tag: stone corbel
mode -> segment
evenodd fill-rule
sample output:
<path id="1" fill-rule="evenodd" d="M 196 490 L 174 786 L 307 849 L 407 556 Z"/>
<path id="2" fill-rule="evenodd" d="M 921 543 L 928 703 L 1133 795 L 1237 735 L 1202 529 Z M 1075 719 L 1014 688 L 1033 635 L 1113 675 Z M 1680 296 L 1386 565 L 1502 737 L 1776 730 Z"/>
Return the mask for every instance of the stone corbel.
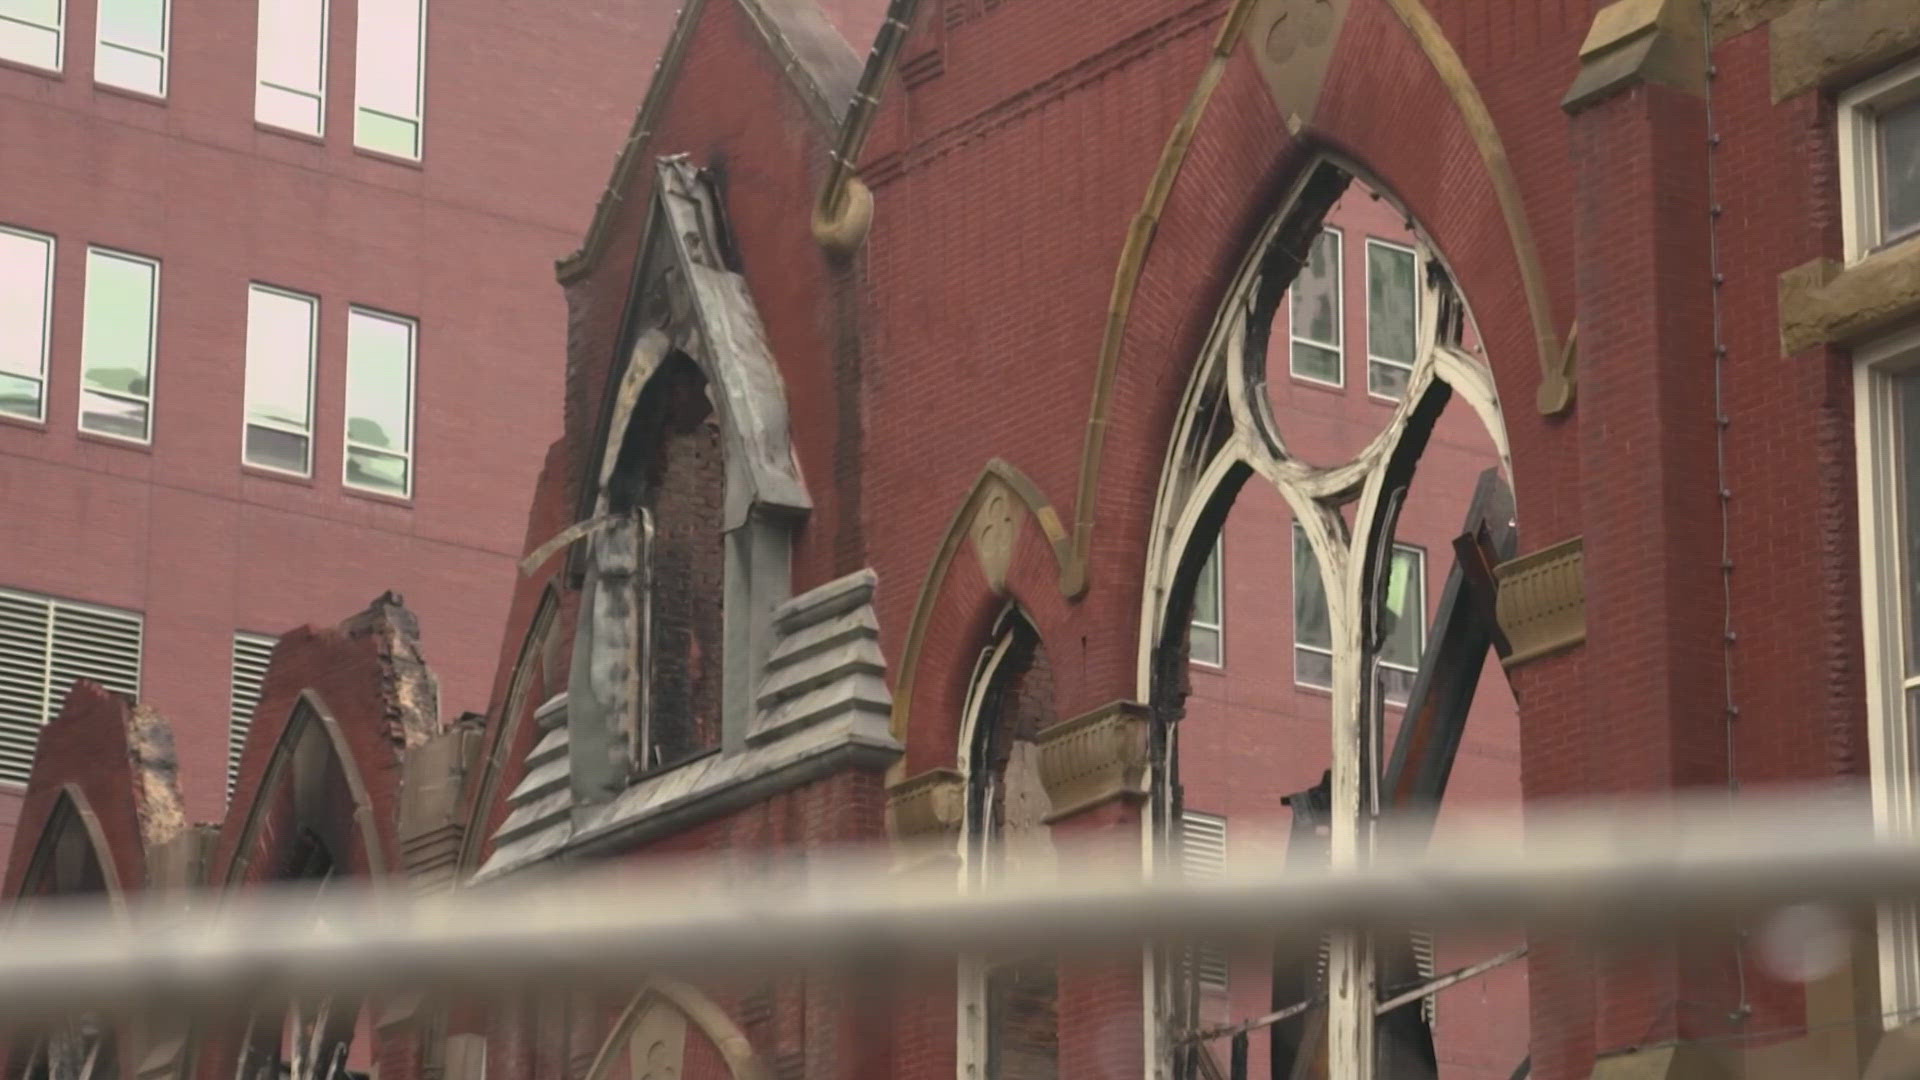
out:
<path id="1" fill-rule="evenodd" d="M 1048 727 L 1039 732 L 1040 774 L 1053 810 L 1046 819 L 1050 824 L 1114 799 L 1139 800 L 1147 796 L 1150 782 L 1149 741 L 1150 725 L 1147 707 L 1135 702 L 1116 701 L 1080 716 Z"/>
<path id="2" fill-rule="evenodd" d="M 963 822 L 965 798 L 965 780 L 961 774 L 951 769 L 932 769 L 893 785 L 887 790 L 886 825 L 897 855 L 896 868 L 901 870 L 950 865 L 958 860 L 958 844 Z"/>
<path id="3" fill-rule="evenodd" d="M 1502 662 L 1507 669 L 1580 645 L 1586 637 L 1583 568 L 1583 541 L 1578 537 L 1498 565 L 1494 570 L 1498 585 L 1496 608 L 1498 624 L 1511 645 L 1511 652 Z"/>

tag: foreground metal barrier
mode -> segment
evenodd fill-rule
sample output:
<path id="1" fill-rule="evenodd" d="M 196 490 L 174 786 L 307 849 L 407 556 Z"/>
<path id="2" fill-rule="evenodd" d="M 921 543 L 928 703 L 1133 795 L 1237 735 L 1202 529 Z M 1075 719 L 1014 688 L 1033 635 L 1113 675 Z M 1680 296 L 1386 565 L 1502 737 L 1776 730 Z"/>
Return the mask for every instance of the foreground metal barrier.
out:
<path id="1" fill-rule="evenodd" d="M 1197 884 L 1139 872 L 1140 848 L 1063 847 L 1059 872 L 972 894 L 955 888 L 956 872 L 896 870 L 903 852 L 842 851 L 742 869 L 765 853 L 735 853 L 718 861 L 646 862 L 414 899 L 397 890 L 329 888 L 326 897 L 290 891 L 152 896 L 130 904 L 33 902 L 16 910 L 0 941 L 0 1012 L 14 1016 L 104 1007 L 230 1005 L 268 994 L 410 990 L 475 992 L 508 982 L 630 980 L 639 972 L 818 963 L 889 966 L 956 952 L 1010 949 L 1123 950 L 1166 939 L 1275 940 L 1337 930 L 1546 926 L 1557 932 L 1629 938 L 1685 926 L 1721 928 L 1795 904 L 1849 905 L 1920 895 L 1920 842 L 1877 838 L 1860 792 L 1726 798 L 1725 794 L 1663 807 L 1606 805 L 1533 809 L 1523 838 L 1513 818 L 1447 823 L 1439 838 L 1415 851 L 1383 832 L 1368 866 L 1355 870 L 1283 874 L 1259 846 L 1236 844 L 1234 866 L 1220 879 Z"/>

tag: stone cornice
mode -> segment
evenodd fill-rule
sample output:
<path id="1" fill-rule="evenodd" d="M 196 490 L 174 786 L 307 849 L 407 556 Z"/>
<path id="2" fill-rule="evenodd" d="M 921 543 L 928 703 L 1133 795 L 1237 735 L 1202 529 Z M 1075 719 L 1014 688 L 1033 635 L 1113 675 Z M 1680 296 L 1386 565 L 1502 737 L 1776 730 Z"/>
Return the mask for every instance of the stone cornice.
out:
<path id="1" fill-rule="evenodd" d="M 1048 727 L 1038 734 L 1041 778 L 1053 807 L 1048 822 L 1058 821 L 1113 799 L 1142 799 L 1148 794 L 1150 779 L 1149 745 L 1150 723 L 1147 707 L 1134 702 L 1116 701 L 1074 718 Z"/>
<path id="2" fill-rule="evenodd" d="M 1511 652 L 1502 662 L 1507 669 L 1580 645 L 1586 638 L 1583 568 L 1583 541 L 1577 537 L 1501 564 L 1494 569 L 1498 584 L 1496 608 L 1499 625 L 1511 645 Z"/>

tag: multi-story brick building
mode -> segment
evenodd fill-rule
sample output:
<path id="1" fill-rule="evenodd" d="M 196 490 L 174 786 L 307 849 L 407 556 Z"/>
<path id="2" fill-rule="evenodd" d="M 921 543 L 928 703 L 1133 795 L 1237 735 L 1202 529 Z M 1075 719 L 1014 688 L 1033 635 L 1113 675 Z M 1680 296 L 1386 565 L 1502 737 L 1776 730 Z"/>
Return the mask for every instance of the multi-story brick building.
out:
<path id="1" fill-rule="evenodd" d="M 524 559 L 486 715 L 454 723 L 421 666 L 411 617 L 384 601 L 336 628 L 290 633 L 275 651 L 228 816 L 200 826 L 176 806 L 161 716 L 83 684 L 46 732 L 7 883 L 11 896 L 364 876 L 425 889 L 502 880 L 559 862 L 701 852 L 722 869 L 850 841 L 900 841 L 901 870 L 981 883 L 1069 858 L 1064 840 L 1116 838 L 1128 864 L 1203 863 L 1210 821 L 1283 794 L 1301 861 L 1361 858 L 1369 808 L 1414 819 L 1514 793 L 1500 724 L 1517 729 L 1519 794 L 1531 798 L 1871 777 L 1883 826 L 1911 825 L 1905 407 L 1920 297 L 1915 217 L 1920 31 L 1907 0 L 1696 0 L 1491 4 L 1460 0 L 1118 0 L 1095 17 L 1057 0 L 897 0 L 865 65 L 804 0 L 693 0 L 684 11 L 580 249 L 560 267 L 568 308 L 564 427 L 533 490 Z M 1630 953 L 1596 953 L 1542 930 L 1466 1004 L 1376 1012 L 1420 968 L 1418 940 L 1334 937 L 1320 954 L 963 957 L 908 993 L 877 998 L 818 968 L 695 983 L 636 971 L 631 986 L 458 1009 L 372 999 L 181 1027 L 100 1022 L 13 1048 L 15 1060 L 139 1064 L 140 1075 L 324 1074 L 340 1058 L 390 1076 L 1194 1077 L 1199 1026 L 1291 1000 L 1312 1003 L 1259 1054 L 1264 1076 L 1902 1076 L 1920 964 L 1911 918 L 1855 912 L 1851 951 L 1815 973 L 1778 970 L 1741 925 Z M 1367 214 L 1370 190 L 1404 223 L 1381 254 L 1382 311 L 1415 313 L 1345 360 L 1341 383 L 1398 398 L 1311 407 L 1334 337 L 1329 286 L 1302 272 L 1331 213 Z M 1190 656 L 1213 647 L 1231 671 L 1247 648 L 1235 613 L 1250 606 L 1284 628 L 1251 708 L 1235 711 Z M 1236 570 L 1240 522 L 1266 515 L 1287 568 Z M 1425 547 L 1428 631 L 1408 644 L 1413 574 L 1395 544 Z M 1195 601 L 1224 528 L 1224 604 Z M 1411 250 L 1412 302 L 1394 300 L 1394 250 Z"/>
<path id="2" fill-rule="evenodd" d="M 574 245 L 671 24 L 672 6 L 648 0 L 555 5 L 434 0 L 222 0 L 212 3 L 53 0 L 0 7 L 0 611 L 0 837 L 9 837 L 39 728 L 76 675 L 139 694 L 174 718 L 189 810 L 204 819 L 222 811 L 231 716 L 247 716 L 273 635 L 398 582 L 434 628 L 428 645 L 454 708 L 482 709 L 524 528 L 524 503 L 554 425 L 566 313 L 551 284 L 551 261 Z"/>

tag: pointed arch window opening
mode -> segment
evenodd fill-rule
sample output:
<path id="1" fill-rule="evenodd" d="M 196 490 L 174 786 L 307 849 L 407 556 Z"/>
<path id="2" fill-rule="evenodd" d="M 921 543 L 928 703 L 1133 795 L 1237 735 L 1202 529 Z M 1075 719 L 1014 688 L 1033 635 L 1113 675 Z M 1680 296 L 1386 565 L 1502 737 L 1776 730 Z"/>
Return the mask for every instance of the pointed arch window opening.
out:
<path id="1" fill-rule="evenodd" d="M 1029 693 L 1028 678 L 1045 678 L 1045 658 L 1037 633 L 1019 612 L 1009 606 L 997 622 L 991 644 L 982 650 L 964 708 L 959 763 L 965 779 L 960 871 L 964 888 L 978 890 L 1013 874 L 1051 873 L 1054 868 L 1049 826 L 1050 806 L 1038 776 L 1038 728 L 1052 717 L 1033 715 L 1036 699 L 1041 713 L 1050 707 L 1050 693 Z M 1058 1075 L 1058 976 L 1055 958 L 1044 953 L 992 958 L 969 954 L 959 957 L 959 1058 L 965 1075 L 1026 1080 L 1051 1080 Z"/>
<path id="2" fill-rule="evenodd" d="M 1185 710 L 1184 668 L 1159 659 L 1166 650 L 1185 648 L 1201 551 L 1211 548 L 1242 482 L 1266 483 L 1285 501 L 1297 525 L 1295 572 L 1318 585 L 1324 613 L 1309 630 L 1317 640 L 1295 643 L 1324 659 L 1320 671 L 1329 694 L 1334 754 L 1321 796 L 1326 819 L 1315 827 L 1323 857 L 1337 866 L 1357 866 L 1369 857 L 1373 823 L 1384 810 L 1435 811 L 1458 740 L 1457 729 L 1423 755 L 1406 749 L 1410 736 L 1428 737 L 1436 712 L 1463 721 L 1488 648 L 1496 642 L 1483 580 L 1465 581 L 1467 548 L 1459 542 L 1437 620 L 1425 623 L 1425 553 L 1394 541 L 1399 516 L 1423 451 L 1443 410 L 1457 397 L 1478 414 L 1497 451 L 1498 465 L 1481 483 L 1501 497 L 1475 500 L 1466 532 L 1484 579 L 1490 547 L 1511 553 L 1512 523 L 1508 455 L 1491 371 L 1462 345 L 1469 317 L 1444 267 L 1415 227 L 1416 332 L 1411 361 L 1395 372 L 1393 419 L 1360 453 L 1336 465 L 1307 464 L 1290 451 L 1266 387 L 1270 377 L 1298 376 L 1293 339 L 1268 349 L 1274 313 L 1322 237 L 1325 216 L 1355 178 L 1357 171 L 1325 159 L 1305 172 L 1282 209 L 1263 229 L 1229 293 L 1189 388 L 1163 474 L 1149 586 L 1141 672 L 1168 742 L 1166 771 L 1155 785 L 1153 836 L 1157 851 L 1177 853 L 1180 803 L 1178 720 Z M 1324 1001 L 1316 1010 L 1321 1034 L 1311 1051 L 1337 1080 L 1367 1080 L 1376 1075 L 1418 1075 L 1433 1068 L 1430 1032 L 1395 1032 L 1424 1009 L 1404 1009 L 1376 1018 L 1383 990 L 1418 974 L 1417 943 L 1376 941 L 1341 933 L 1329 941 L 1324 961 L 1305 958 Z M 1183 1076 L 1201 1068 L 1197 1055 L 1179 1052 L 1198 1020 L 1190 957 L 1178 950 L 1157 958 L 1160 1054 Z M 1407 718 L 1391 755 L 1385 747 L 1385 707 L 1405 700 Z"/>
<path id="3" fill-rule="evenodd" d="M 315 998 L 295 998 L 279 1008 L 254 1013 L 244 1033 L 235 1074 L 236 1080 L 368 1080 L 371 1071 L 356 1068 L 355 1048 L 371 1051 L 365 1037 L 366 1015 L 360 1003 L 340 995 L 327 995 Z M 297 881 L 309 886 L 316 905 L 323 899 L 336 875 L 336 862 L 324 841 L 308 829 L 302 831 L 294 854 L 288 863 L 284 880 Z"/>

